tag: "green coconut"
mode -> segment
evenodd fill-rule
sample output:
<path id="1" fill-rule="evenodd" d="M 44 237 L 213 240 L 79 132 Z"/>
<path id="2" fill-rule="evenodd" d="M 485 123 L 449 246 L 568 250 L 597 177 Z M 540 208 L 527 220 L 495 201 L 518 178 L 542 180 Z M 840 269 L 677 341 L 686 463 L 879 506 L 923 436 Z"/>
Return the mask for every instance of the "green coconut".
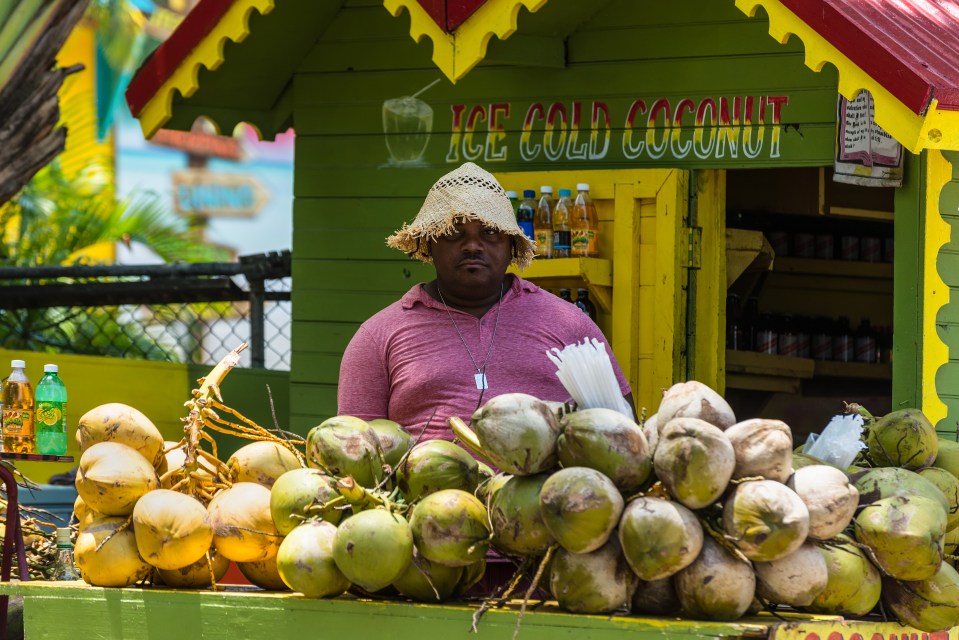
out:
<path id="1" fill-rule="evenodd" d="M 390 585 L 404 572 L 413 558 L 413 540 L 408 523 L 400 516 L 382 509 L 373 509 L 358 513 L 346 519 L 337 527 L 333 544 L 333 554 L 336 565 L 350 581 L 368 592 L 374 592 Z"/>
<path id="2" fill-rule="evenodd" d="M 338 477 L 352 476 L 359 485 L 369 488 L 375 487 L 384 477 L 383 463 L 380 458 L 380 445 L 375 431 L 364 420 L 351 416 L 337 416 L 327 420 L 310 430 L 307 437 L 306 449 L 308 466 L 319 469 L 330 475 Z"/>
<path id="3" fill-rule="evenodd" d="M 650 458 L 654 456 L 659 440 L 658 414 L 654 414 L 643 421 L 642 429 L 647 441 Z"/>
<path id="4" fill-rule="evenodd" d="M 726 429 L 736 423 L 736 418 L 729 404 L 715 391 L 706 385 L 697 381 L 690 381 L 683 383 L 677 383 L 665 391 L 657 412 L 659 429 L 661 434 L 667 423 L 675 418 L 683 417 L 700 419 L 722 430 Z"/>
<path id="5" fill-rule="evenodd" d="M 924 478 L 931 481 L 943 493 L 947 500 L 947 531 L 954 529 L 959 525 L 959 479 L 947 470 L 936 467 L 930 467 L 919 470 L 919 475 Z"/>
<path id="6" fill-rule="evenodd" d="M 933 466 L 947 470 L 955 476 L 959 478 L 959 443 L 954 439 L 948 439 L 943 437 L 939 437 L 938 442 L 938 452 L 935 460 Z"/>
<path id="7" fill-rule="evenodd" d="M 956 556 L 959 556 L 959 527 L 947 532 L 944 538 L 944 543 L 943 547 L 944 555 L 952 556 L 954 561 Z M 955 567 L 955 562 L 953 562 L 953 563 Z"/>
<path id="8" fill-rule="evenodd" d="M 669 577 L 693 562 L 701 550 L 703 542 L 703 529 L 694 513 L 679 503 L 650 497 L 640 497 L 630 502 L 625 508 L 619 525 L 618 534 L 625 558 L 636 575 L 644 581 L 654 581 Z"/>
<path id="9" fill-rule="evenodd" d="M 830 539 L 844 530 L 850 523 L 858 506 L 859 494 L 843 472 L 829 465 L 812 465 L 798 469 L 788 480 L 787 486 L 797 494 L 809 510 L 809 536 L 821 540 Z"/>
<path id="10" fill-rule="evenodd" d="M 614 410 L 602 408 L 578 410 L 565 416 L 560 424 L 561 432 L 557 440 L 557 453 L 560 464 L 564 467 L 589 467 L 604 473 L 622 491 L 634 490 L 646 482 L 652 471 L 652 455 L 643 431 L 633 420 Z"/>
<path id="11" fill-rule="evenodd" d="M 871 549 L 871 557 L 886 574 L 896 579 L 909 581 L 930 579 L 935 573 L 943 561 L 943 540 L 946 529 L 946 513 L 937 502 L 921 496 L 893 496 L 863 507 L 854 521 L 856 540 Z"/>
<path id="12" fill-rule="evenodd" d="M 660 440 L 654 456 L 654 466 L 656 475 L 671 495 L 690 509 L 700 509 L 716 501 L 725 491 L 735 469 L 736 459 L 731 442 L 719 428 L 698 418 L 676 418 L 660 428 Z"/>
<path id="13" fill-rule="evenodd" d="M 462 574 L 460 579 L 454 592 L 454 596 L 461 595 L 480 582 L 484 576 L 487 564 L 485 557 L 479 561 L 462 567 Z"/>
<path id="14" fill-rule="evenodd" d="M 749 563 L 735 557 L 710 537 L 706 535 L 702 550 L 694 562 L 674 576 L 674 585 L 683 611 L 690 617 L 698 619 L 727 621 L 736 620 L 746 613 L 754 599 L 756 580 L 753 570 Z"/>
<path id="15" fill-rule="evenodd" d="M 313 505 L 323 505 L 340 495 L 332 479 L 317 469 L 300 468 L 286 472 L 277 479 L 270 491 L 270 509 L 273 520 L 280 535 L 287 535 L 302 522 L 307 515 L 306 509 Z M 335 525 L 342 519 L 343 510 L 331 508 L 322 512 L 322 519 Z"/>
<path id="16" fill-rule="evenodd" d="M 465 571 L 465 566 L 451 567 L 429 561 L 419 553 L 414 553 L 412 561 L 405 571 L 394 581 L 393 585 L 400 594 L 419 602 L 436 603 L 446 601 L 455 594 Z"/>
<path id="17" fill-rule="evenodd" d="M 679 599 L 674 586 L 674 581 L 670 578 L 651 581 L 637 580 L 637 584 L 632 601 L 632 613 L 662 616 L 671 615 L 677 613 L 681 607 Z"/>
<path id="18" fill-rule="evenodd" d="M 430 494 L 417 503 L 412 512 L 409 525 L 417 549 L 427 560 L 448 566 L 463 566 L 477 562 L 484 557 L 489 545 L 490 532 L 487 510 L 479 500 L 471 494 L 457 489 L 446 489 Z"/>
<path id="19" fill-rule="evenodd" d="M 511 393 L 494 397 L 472 415 L 471 426 L 478 438 L 482 448 L 491 462 L 507 473 L 515 475 L 532 475 L 549 470 L 557 465 L 556 443 L 559 432 L 559 423 L 553 410 L 545 403 L 530 395 L 519 393 Z"/>
<path id="20" fill-rule="evenodd" d="M 783 484 L 767 480 L 740 483 L 725 502 L 723 512 L 723 525 L 726 535 L 743 554 L 752 561 L 771 562 L 795 552 L 805 540 L 809 529 L 809 511 L 799 496 Z"/>
<path id="21" fill-rule="evenodd" d="M 805 608 L 808 612 L 836 615 L 862 616 L 872 611 L 880 598 L 882 584 L 881 575 L 851 537 L 841 534 L 834 537 L 830 543 L 816 545 L 825 560 L 827 572 L 827 585 Z"/>
<path id="22" fill-rule="evenodd" d="M 563 549 L 557 551 L 552 562 L 550 574 L 550 590 L 560 607 L 568 612 L 597 614 L 630 609 L 637 580 L 623 557 L 617 537 L 613 535 L 604 545 L 588 553 L 573 553 Z"/>
<path id="23" fill-rule="evenodd" d="M 543 484 L 540 494 L 540 507 L 546 527 L 560 546 L 572 553 L 586 554 L 600 548 L 606 543 L 620 519 L 624 506 L 623 498 L 611 480 L 599 471 L 583 467 L 569 467 L 553 473 Z"/>
<path id="24" fill-rule="evenodd" d="M 395 469 L 412 445 L 412 439 L 409 433 L 397 422 L 386 419 L 375 419 L 367 422 L 377 436 L 384 463 Z"/>
<path id="25" fill-rule="evenodd" d="M 873 468 L 858 474 L 850 474 L 850 478 L 859 493 L 859 505 L 871 504 L 879 500 L 895 496 L 913 496 L 920 495 L 938 502 L 948 514 L 950 506 L 949 501 L 940 489 L 929 479 L 914 471 L 893 467 Z"/>
<path id="26" fill-rule="evenodd" d="M 406 459 L 397 469 L 397 484 L 408 503 L 442 489 L 458 489 L 472 493 L 476 490 L 479 480 L 479 473 L 477 461 L 460 446 L 446 440 L 428 440 L 415 445 Z"/>
<path id="27" fill-rule="evenodd" d="M 735 424 L 725 430 L 725 435 L 729 439 L 735 453 L 736 463 L 732 478 L 760 477 L 785 483 L 792 472 L 792 448 L 793 444 L 791 430 L 787 424 L 779 420 L 763 419 L 750 419 Z"/>
<path id="28" fill-rule="evenodd" d="M 943 563 L 936 573 L 927 580 L 905 582 L 889 578 L 883 578 L 882 595 L 883 602 L 894 614 L 901 623 L 929 633 L 948 630 L 959 625 L 959 573 L 950 565 Z"/>
<path id="29" fill-rule="evenodd" d="M 479 483 L 474 493 L 479 500 L 485 505 L 491 505 L 492 500 L 495 495 L 510 478 L 515 477 L 508 474 L 499 473 Z"/>
<path id="30" fill-rule="evenodd" d="M 294 529 L 285 537 L 279 548 L 275 561 L 278 572 L 282 580 L 290 589 L 311 598 L 333 597 L 343 593 L 350 587 L 350 582 L 336 565 L 333 552 L 333 544 L 337 529 L 333 524 L 323 521 L 307 521 Z"/>
<path id="31" fill-rule="evenodd" d="M 816 546 L 810 542 L 806 542 L 791 554 L 770 562 L 755 562 L 754 567 L 757 578 L 757 595 L 773 604 L 800 607 L 810 605 L 819 594 L 827 587 L 829 575 L 825 558 Z"/>
<path id="32" fill-rule="evenodd" d="M 792 455 L 792 466 L 795 471 L 805 466 L 816 465 L 821 465 L 825 463 L 822 460 L 801 452 L 794 451 Z"/>
<path id="33" fill-rule="evenodd" d="M 541 556 L 556 542 L 545 525 L 540 507 L 540 494 L 549 474 L 539 474 L 532 476 L 513 476 L 508 479 L 492 498 L 489 509 L 489 517 L 493 531 L 492 546 L 503 554 L 518 556 Z"/>
<path id="34" fill-rule="evenodd" d="M 876 467 L 900 467 L 914 470 L 932 465 L 938 454 L 939 440 L 933 425 L 920 409 L 910 408 L 893 412 L 884 416 L 868 426 L 866 430 L 867 455 Z"/>

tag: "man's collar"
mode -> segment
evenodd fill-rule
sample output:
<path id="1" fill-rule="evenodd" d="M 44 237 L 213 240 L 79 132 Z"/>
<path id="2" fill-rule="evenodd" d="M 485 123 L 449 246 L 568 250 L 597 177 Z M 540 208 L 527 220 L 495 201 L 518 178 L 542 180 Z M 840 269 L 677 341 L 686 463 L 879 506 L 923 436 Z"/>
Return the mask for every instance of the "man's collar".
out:
<path id="1" fill-rule="evenodd" d="M 403 310 L 410 309 L 418 303 L 422 304 L 428 308 L 443 309 L 442 304 L 431 296 L 425 289 L 424 284 L 420 283 L 411 288 L 400 300 Z M 515 296 L 530 293 L 536 293 L 540 290 L 536 285 L 514 274 L 511 287 L 504 295 L 503 300 L 507 301 Z"/>

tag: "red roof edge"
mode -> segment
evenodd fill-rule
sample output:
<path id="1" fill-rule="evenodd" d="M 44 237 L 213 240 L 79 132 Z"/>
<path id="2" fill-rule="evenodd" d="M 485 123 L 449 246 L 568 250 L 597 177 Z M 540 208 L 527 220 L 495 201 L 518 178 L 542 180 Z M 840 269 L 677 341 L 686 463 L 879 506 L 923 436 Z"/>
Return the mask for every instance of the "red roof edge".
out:
<path id="1" fill-rule="evenodd" d="M 190 12 L 175 30 L 147 59 L 132 78 L 125 93 L 125 97 L 132 114 L 136 117 L 186 58 L 221 19 L 233 4 L 235 0 L 201 0 Z"/>
<path id="2" fill-rule="evenodd" d="M 917 114 L 924 114 L 933 95 L 934 88 L 920 72 L 905 61 L 899 59 L 871 34 L 853 20 L 827 1 L 813 2 L 806 0 L 781 0 L 782 4 L 839 50 L 861 69 L 866 72 L 912 111 Z M 894 14 L 895 10 L 889 9 Z"/>

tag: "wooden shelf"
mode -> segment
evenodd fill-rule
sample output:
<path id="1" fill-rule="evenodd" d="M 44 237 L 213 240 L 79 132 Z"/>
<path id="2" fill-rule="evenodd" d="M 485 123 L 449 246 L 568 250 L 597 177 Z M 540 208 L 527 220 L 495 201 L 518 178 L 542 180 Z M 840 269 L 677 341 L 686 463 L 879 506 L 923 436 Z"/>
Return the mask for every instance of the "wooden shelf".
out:
<path id="1" fill-rule="evenodd" d="M 542 259 L 536 258 L 526 270 L 520 273 L 514 265 L 509 268 L 510 272 L 519 274 L 524 278 L 532 280 L 544 279 L 579 278 L 592 285 L 608 287 L 612 286 L 612 263 L 609 259 L 595 258 L 568 258 Z"/>
<path id="2" fill-rule="evenodd" d="M 776 257 L 773 267 L 774 272 L 803 275 L 861 278 L 866 279 L 889 280 L 893 279 L 893 264 L 882 262 L 869 262 L 786 257 Z"/>
<path id="3" fill-rule="evenodd" d="M 887 363 L 872 364 L 855 362 L 817 361 L 811 359 L 767 354 L 757 352 L 726 350 L 726 386 L 730 388 L 772 392 L 796 393 L 800 391 L 802 380 L 825 377 L 882 380 L 892 380 L 892 365 Z"/>

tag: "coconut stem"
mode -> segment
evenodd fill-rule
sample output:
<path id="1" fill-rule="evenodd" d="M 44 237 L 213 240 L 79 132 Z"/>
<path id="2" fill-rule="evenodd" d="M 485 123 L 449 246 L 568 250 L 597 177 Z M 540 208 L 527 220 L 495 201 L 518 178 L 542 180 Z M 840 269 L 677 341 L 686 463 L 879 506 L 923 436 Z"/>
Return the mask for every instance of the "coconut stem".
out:
<path id="1" fill-rule="evenodd" d="M 103 539 L 97 546 L 95 550 L 95 553 L 99 552 L 105 544 L 111 540 L 115 536 L 122 532 L 128 528 L 132 525 L 132 515 L 127 518 L 125 522 L 118 527 L 112 532 Z"/>
<path id="2" fill-rule="evenodd" d="M 531 583 L 524 596 L 514 629 L 512 640 L 516 640 L 518 636 L 522 620 L 526 610 L 528 602 L 533 593 L 537 588 L 542 577 L 553 555 L 557 548 L 557 545 L 553 545 L 548 548 L 539 565 Z"/>
<path id="3" fill-rule="evenodd" d="M 483 601 L 481 605 L 473 614 L 470 632 L 477 633 L 478 624 L 485 612 L 494 606 L 500 606 L 505 603 L 516 587 L 528 568 L 531 566 L 532 559 L 526 557 L 519 566 L 513 576 L 509 584 L 505 589 L 501 586 L 497 590 L 501 595 L 495 593 Z"/>
<path id="4" fill-rule="evenodd" d="M 460 418 L 456 416 L 450 416 L 447 421 L 457 439 L 467 449 L 485 462 L 490 463 L 487 453 L 484 450 L 475 432 Z"/>

